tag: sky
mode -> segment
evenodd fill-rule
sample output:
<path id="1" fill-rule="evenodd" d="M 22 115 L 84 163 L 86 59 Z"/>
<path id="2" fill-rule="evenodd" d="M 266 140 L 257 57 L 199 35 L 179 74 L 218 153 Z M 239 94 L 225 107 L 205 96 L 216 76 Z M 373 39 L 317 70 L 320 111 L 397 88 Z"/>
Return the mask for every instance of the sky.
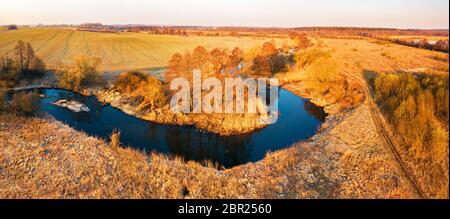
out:
<path id="1" fill-rule="evenodd" d="M 448 29 L 449 23 L 449 0 L 365 0 L 361 1 L 353 0 L 154 0 L 150 1 L 138 0 L 71 0 L 20 0 L 8 1 L 4 0 L 0 4 L 0 25 L 11 24 L 78 24 L 88 22 L 99 22 L 105 24 L 137 24 L 160 25 L 187 25 L 281 27 L 333 26 L 380 27 L 400 28 Z"/>

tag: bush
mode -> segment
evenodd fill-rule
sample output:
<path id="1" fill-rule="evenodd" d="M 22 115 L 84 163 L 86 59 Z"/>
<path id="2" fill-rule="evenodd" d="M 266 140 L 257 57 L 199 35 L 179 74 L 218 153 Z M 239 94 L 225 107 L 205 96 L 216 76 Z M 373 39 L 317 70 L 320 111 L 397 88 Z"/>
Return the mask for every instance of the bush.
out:
<path id="1" fill-rule="evenodd" d="M 58 83 L 60 87 L 72 90 L 79 91 L 89 86 L 102 84 L 103 82 L 102 78 L 97 69 L 97 68 L 101 61 L 100 59 L 95 57 L 80 56 L 74 59 L 74 65 L 61 68 L 57 71 Z"/>
<path id="2" fill-rule="evenodd" d="M 142 97 L 143 101 L 141 103 L 139 107 L 139 109 L 148 109 L 152 110 L 159 107 L 163 106 L 166 102 L 166 99 L 164 91 L 162 87 L 162 83 L 157 79 L 153 77 L 149 77 L 144 81 L 143 81 L 139 84 L 137 89 L 134 93 L 135 96 Z"/>
<path id="3" fill-rule="evenodd" d="M 38 99 L 39 98 L 37 94 L 33 92 L 20 92 L 12 95 L 12 97 L 10 107 L 11 111 L 17 114 L 31 115 L 35 113 L 37 109 Z"/>
<path id="4" fill-rule="evenodd" d="M 4 109 L 4 105 L 5 103 L 4 102 L 5 98 L 3 97 L 5 97 L 4 93 L 0 91 L 0 111 Z"/>
<path id="5" fill-rule="evenodd" d="M 120 145 L 120 131 L 116 130 L 114 130 L 111 135 L 111 147 L 114 148 L 118 148 Z"/>
<path id="6" fill-rule="evenodd" d="M 162 106 L 167 102 L 164 90 L 161 82 L 157 79 L 153 77 L 149 77 L 142 73 L 137 71 L 122 73 L 118 78 L 114 84 L 114 89 L 121 93 L 133 98 L 138 105 L 138 110 L 152 110 Z"/>
<path id="7" fill-rule="evenodd" d="M 351 79 L 349 78 L 340 71 L 340 63 L 332 56 L 331 52 L 321 49 L 313 48 L 311 49 L 307 49 L 301 52 L 297 57 L 297 68 L 302 70 L 303 77 L 302 80 L 305 88 L 321 95 L 328 103 L 333 104 L 338 103 L 339 107 L 339 111 L 349 109 L 361 103 L 365 98 L 364 86 L 360 81 Z"/>
<path id="8" fill-rule="evenodd" d="M 302 33 L 298 35 L 296 41 L 297 41 L 297 45 L 299 49 L 304 49 L 312 45 L 311 44 L 311 43 L 309 39 L 306 35 L 307 34 Z"/>
<path id="9" fill-rule="evenodd" d="M 312 49 L 303 50 L 296 55 L 295 59 L 297 66 L 298 69 L 307 67 L 308 66 L 316 62 L 318 59 L 323 58 L 330 58 L 331 56 L 330 52 L 325 51 L 322 49 L 314 48 L 310 48 Z"/>
<path id="10" fill-rule="evenodd" d="M 132 72 L 128 72 L 120 74 L 114 84 L 114 89 L 122 93 L 131 93 L 136 90 L 138 86 L 142 81 L 146 80 L 147 76 L 142 73 L 143 72 L 135 71 L 130 71 Z"/>

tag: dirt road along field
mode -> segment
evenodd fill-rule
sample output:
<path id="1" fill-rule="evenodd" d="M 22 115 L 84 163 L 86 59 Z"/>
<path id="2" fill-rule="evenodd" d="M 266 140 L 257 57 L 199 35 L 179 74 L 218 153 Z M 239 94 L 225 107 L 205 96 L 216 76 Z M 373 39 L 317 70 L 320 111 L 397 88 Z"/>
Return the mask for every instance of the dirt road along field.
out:
<path id="1" fill-rule="evenodd" d="M 391 138 L 389 134 L 386 130 L 388 128 L 383 122 L 381 113 L 378 109 L 376 104 L 370 94 L 368 98 L 368 103 L 370 114 L 374 123 L 376 127 L 377 131 L 383 140 L 384 144 L 389 148 L 399 165 L 401 169 L 407 177 L 413 186 L 417 193 L 421 198 L 427 198 L 427 196 L 420 187 L 416 180 L 414 175 L 405 163 L 401 157 L 394 142 Z M 367 89 L 368 95 L 371 92 Z"/>

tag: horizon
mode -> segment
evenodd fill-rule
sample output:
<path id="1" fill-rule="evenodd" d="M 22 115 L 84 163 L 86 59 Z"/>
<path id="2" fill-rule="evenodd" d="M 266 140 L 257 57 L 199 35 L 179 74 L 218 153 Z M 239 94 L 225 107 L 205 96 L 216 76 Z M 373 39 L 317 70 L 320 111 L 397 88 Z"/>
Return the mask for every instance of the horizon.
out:
<path id="1" fill-rule="evenodd" d="M 126 3 L 114 0 L 90 2 L 86 0 L 74 2 L 59 2 L 51 0 L 32 1 L 28 0 L 19 0 L 14 2 L 5 2 L 0 9 L 0 25 L 36 25 L 40 24 L 53 25 L 73 25 L 85 23 L 101 23 L 105 25 L 145 25 L 178 26 L 227 27 L 285 28 L 314 27 L 352 27 L 406 29 L 443 29 L 448 30 L 449 22 L 449 2 L 444 0 L 437 0 L 425 1 L 419 0 L 373 1 L 355 2 L 348 0 L 339 1 L 321 0 L 314 2 L 283 0 L 252 0 L 244 2 L 239 2 L 235 0 L 210 2 L 203 0 L 197 0 L 188 2 L 179 0 L 144 2 L 132 0 Z"/>
<path id="2" fill-rule="evenodd" d="M 99 22 L 84 22 L 80 23 L 66 23 L 54 24 L 50 23 L 28 24 L 16 24 L 12 23 L 6 24 L 0 24 L 0 26 L 16 25 L 20 27 L 21 26 L 39 27 L 40 26 L 44 27 L 61 26 L 79 26 L 85 24 L 100 24 L 104 26 L 138 26 L 171 27 L 177 27 L 198 28 L 196 27 L 203 28 L 242 28 L 271 29 L 271 28 L 278 29 L 288 29 L 309 28 L 344 28 L 367 29 L 376 29 L 399 30 L 438 30 L 445 31 L 445 30 L 449 31 L 449 28 L 406 28 L 384 27 L 362 26 L 296 26 L 292 27 L 270 26 L 240 26 L 236 25 L 232 26 L 218 26 L 198 25 L 192 24 L 194 25 L 182 25 L 160 24 L 150 24 L 140 23 L 142 24 L 136 23 L 137 24 L 131 23 L 122 23 L 106 24 Z"/>

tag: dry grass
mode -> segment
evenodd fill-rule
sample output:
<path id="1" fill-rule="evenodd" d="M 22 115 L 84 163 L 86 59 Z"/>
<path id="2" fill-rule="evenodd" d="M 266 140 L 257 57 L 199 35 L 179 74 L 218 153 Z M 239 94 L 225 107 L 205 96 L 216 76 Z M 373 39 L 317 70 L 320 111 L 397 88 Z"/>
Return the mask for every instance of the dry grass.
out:
<path id="1" fill-rule="evenodd" d="M 121 148 L 113 149 L 103 141 L 75 131 L 58 122 L 46 119 L 26 119 L 0 113 L 0 197 L 11 198 L 68 198 L 72 197 L 79 198 L 416 198 L 413 188 L 401 171 L 395 160 L 378 135 L 370 116 L 367 104 L 363 102 L 343 114 L 328 116 L 327 127 L 307 142 L 296 144 L 290 148 L 270 153 L 262 161 L 236 167 L 222 171 L 206 167 L 194 162 L 187 162 L 180 158 L 171 158 L 158 154 L 147 155 L 134 150 Z M 350 82 L 364 82 L 364 73 L 371 72 L 416 71 L 420 70 L 438 74 L 445 73 L 437 69 L 448 63 L 440 59 L 448 60 L 446 54 L 391 44 L 379 44 L 364 40 L 321 39 L 320 46 L 332 52 L 332 57 L 337 63 L 338 69 L 330 77 L 340 75 Z M 297 80 L 287 80 L 287 85 L 292 85 L 294 89 L 302 90 L 303 82 L 301 76 L 306 71 L 295 71 L 291 76 Z M 107 94 L 113 104 L 121 104 L 120 99 L 113 94 Z M 129 114 L 134 111 L 123 104 L 123 110 Z M 385 52 L 395 58 L 390 59 L 380 54 Z"/>
<path id="2" fill-rule="evenodd" d="M 0 113 L 0 197 L 5 198 L 377 198 L 410 198 L 415 196 L 386 151 L 378 144 L 373 132 L 353 133 L 359 137 L 357 141 L 351 133 L 360 129 L 360 124 L 369 124 L 365 116 L 368 112 L 364 107 L 359 109 L 337 123 L 331 121 L 332 127 L 319 135 L 310 143 L 301 143 L 287 149 L 267 154 L 265 159 L 257 163 L 244 165 L 221 171 L 191 161 L 187 162 L 180 158 L 172 158 L 154 153 L 148 155 L 129 148 L 112 148 L 105 141 L 88 136 L 51 119 L 30 119 Z M 341 133 L 343 129 L 350 134 L 342 136 L 340 141 L 332 136 Z"/>
<path id="3" fill-rule="evenodd" d="M 365 98 L 364 85 L 361 81 L 349 76 L 345 74 L 344 67 L 338 58 L 336 58 L 332 49 L 324 47 L 315 46 L 304 50 L 299 53 L 296 58 L 297 62 L 296 68 L 287 73 L 277 75 L 284 87 L 304 97 L 311 98 L 313 103 L 320 106 L 325 107 L 325 111 L 330 114 L 335 114 L 354 107 L 363 102 Z M 297 89 L 295 83 L 300 83 L 300 89 Z M 300 92 L 295 91 L 300 90 Z"/>
<path id="4" fill-rule="evenodd" d="M 365 87 L 365 80 L 371 80 L 378 72 L 387 72 L 395 74 L 399 72 L 414 73 L 423 73 L 433 75 L 448 75 L 448 54 L 444 53 L 414 48 L 373 40 L 326 39 L 322 39 L 322 45 L 317 47 L 330 52 L 333 57 L 326 63 L 324 58 L 316 59 L 316 63 L 299 70 L 278 76 L 286 88 L 301 95 L 311 97 L 313 102 L 327 107 L 325 109 L 335 106 L 335 98 L 340 96 L 343 90 L 339 89 L 333 92 L 329 92 L 330 99 L 321 90 L 331 90 L 335 84 L 329 85 L 320 79 L 312 82 L 308 81 L 324 72 L 329 81 L 338 81 L 342 75 L 351 83 L 355 82 Z M 405 159 L 408 163 L 413 157 L 417 160 L 409 163 L 418 177 L 419 184 L 428 192 L 430 196 L 436 198 L 448 196 L 448 187 L 445 182 L 449 180 L 447 175 L 435 169 L 443 169 L 448 171 L 448 159 L 443 159 L 448 153 L 448 134 L 436 125 L 432 130 L 433 135 L 445 136 L 432 140 L 438 142 L 434 145 L 426 148 L 433 151 L 433 161 L 428 160 L 430 153 L 425 155 L 419 150 L 412 152 L 405 144 L 399 149 L 401 154 L 406 154 Z M 382 161 L 377 158 L 372 161 L 368 159 L 368 164 L 362 164 L 364 168 L 378 165 Z M 427 175 L 443 175 L 443 179 L 437 180 Z M 348 134 L 348 130 L 344 130 L 336 135 L 340 137 Z M 412 121 L 408 127 L 418 128 L 418 124 Z M 435 99 L 439 97 L 440 93 L 432 93 Z M 427 130 L 422 129 L 417 132 L 424 134 Z M 423 167 L 427 165 L 432 166 L 439 166 L 439 168 Z M 352 138 L 360 140 L 361 137 L 357 135 Z M 429 103 L 426 111 L 430 113 L 430 107 Z M 363 129 L 367 131 L 372 131 L 372 129 Z M 401 134 L 398 129 L 396 134 Z M 390 98 L 395 99 L 395 95 Z M 436 150 L 431 148 L 441 148 Z M 333 111 L 331 108 L 328 112 Z M 430 144 L 431 141 L 425 143 Z"/>
<path id="5" fill-rule="evenodd" d="M 268 40 L 243 37 L 209 37 L 191 36 L 187 37 L 171 35 L 156 35 L 140 33 L 109 33 L 87 32 L 68 29 L 46 28 L 28 28 L 14 31 L 1 32 L 0 37 L 0 55 L 11 53 L 17 40 L 22 40 L 25 42 L 30 42 L 35 49 L 38 56 L 43 58 L 44 61 L 49 67 L 54 68 L 61 64 L 66 65 L 71 64 L 74 57 L 82 55 L 97 57 L 102 58 L 102 63 L 101 70 L 129 70 L 165 66 L 174 52 L 192 51 L 196 46 L 201 45 L 208 49 L 217 48 L 233 48 L 237 46 L 242 49 L 247 50 Z M 281 44 L 281 39 L 274 39 L 277 41 Z"/>
<path id="6" fill-rule="evenodd" d="M 448 76 L 412 75 L 411 74 L 382 74 L 376 77 L 374 84 L 374 96 L 384 116 L 400 138 L 398 138 L 397 150 L 401 151 L 402 159 L 407 162 L 409 167 L 415 176 L 417 182 L 422 189 L 428 196 L 440 198 L 444 198 L 448 197 L 448 126 L 448 100 L 449 96 L 448 92 Z"/>
<path id="7" fill-rule="evenodd" d="M 333 50 L 333 54 L 343 67 L 342 71 L 352 75 L 362 77 L 365 72 L 381 72 L 392 73 L 406 71 L 419 71 L 431 73 L 444 74 L 448 72 L 438 70 L 448 65 L 448 54 L 440 52 L 425 50 L 389 43 L 381 45 L 377 44 L 375 40 L 347 40 L 323 39 L 324 44 L 329 48 Z"/>
<path id="8" fill-rule="evenodd" d="M 102 140 L 90 137 L 85 134 L 77 132 L 58 122 L 52 122 L 40 119 L 28 119 L 2 114 L 0 118 L 1 123 L 0 136 L 1 141 L 0 160 L 0 197 L 7 198 L 126 198 L 180 198 L 182 186 L 190 179 L 198 168 L 204 173 L 204 177 L 208 177 L 214 171 L 194 163 L 185 164 L 175 160 L 170 160 L 163 156 L 154 154 L 150 156 L 131 149 L 117 148 L 110 147 Z"/>
<path id="9" fill-rule="evenodd" d="M 437 74 L 448 74 L 448 54 L 439 52 L 420 49 L 394 44 L 387 42 L 379 43 L 379 41 L 363 39 L 327 39 L 318 39 L 318 43 L 314 46 L 299 53 L 305 58 L 297 58 L 301 67 L 286 73 L 277 75 L 281 83 L 287 88 L 295 92 L 305 96 L 310 97 L 319 105 L 328 106 L 330 113 L 338 112 L 342 109 L 346 109 L 345 105 L 351 106 L 364 100 L 364 95 L 360 88 L 363 88 L 368 75 L 379 72 L 391 73 L 402 72 Z M 333 90 L 332 87 L 337 87 L 337 90 Z M 322 91 L 327 91 L 328 96 Z M 323 82 L 329 80 L 329 84 Z M 340 86 L 345 83 L 347 86 Z M 344 106 L 339 106 L 341 102 Z M 307 93 L 314 94 L 311 96 Z"/>

